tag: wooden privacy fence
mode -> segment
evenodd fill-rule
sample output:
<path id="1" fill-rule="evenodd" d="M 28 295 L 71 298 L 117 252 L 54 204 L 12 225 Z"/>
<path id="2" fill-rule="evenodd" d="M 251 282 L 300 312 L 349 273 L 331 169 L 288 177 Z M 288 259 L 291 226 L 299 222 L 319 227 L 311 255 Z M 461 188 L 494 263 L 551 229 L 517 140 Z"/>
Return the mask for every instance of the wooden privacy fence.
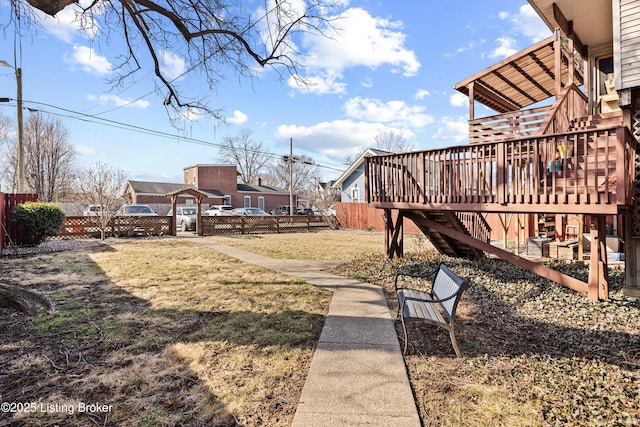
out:
<path id="1" fill-rule="evenodd" d="M 282 216 L 279 215 L 275 216 L 202 216 L 202 235 L 208 235 L 231 234 L 259 234 L 280 233 L 308 231 L 329 226 L 324 217 L 317 215 L 306 215 Z"/>
<path id="2" fill-rule="evenodd" d="M 22 203 L 29 202 L 33 202 L 38 200 L 38 194 L 12 194 L 0 193 L 0 222 L 2 226 L 0 226 L 0 250 L 10 242 L 19 243 L 23 240 L 20 229 L 20 228 L 13 223 L 13 211 L 16 206 Z"/>

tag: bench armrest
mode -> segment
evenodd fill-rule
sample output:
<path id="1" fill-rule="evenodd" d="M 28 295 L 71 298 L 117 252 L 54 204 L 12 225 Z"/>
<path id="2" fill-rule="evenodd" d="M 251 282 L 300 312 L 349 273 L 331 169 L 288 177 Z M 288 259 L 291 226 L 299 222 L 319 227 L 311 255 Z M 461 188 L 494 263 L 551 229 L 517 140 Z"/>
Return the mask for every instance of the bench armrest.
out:
<path id="1" fill-rule="evenodd" d="M 430 303 L 441 303 L 452 299 L 458 296 L 464 289 L 460 288 L 459 290 L 449 296 L 445 298 L 440 298 L 434 299 L 432 298 L 426 299 L 414 297 L 403 297 L 403 301 L 418 301 Z M 397 290 L 404 289 L 410 289 L 408 288 L 400 288 Z"/>
<path id="2" fill-rule="evenodd" d="M 440 267 L 439 263 L 432 271 L 425 273 L 416 273 L 404 272 L 400 269 L 396 272 L 394 280 L 394 288 L 396 291 L 400 288 L 397 287 L 398 278 L 402 276 L 423 279 L 427 279 L 434 276 L 438 271 Z"/>

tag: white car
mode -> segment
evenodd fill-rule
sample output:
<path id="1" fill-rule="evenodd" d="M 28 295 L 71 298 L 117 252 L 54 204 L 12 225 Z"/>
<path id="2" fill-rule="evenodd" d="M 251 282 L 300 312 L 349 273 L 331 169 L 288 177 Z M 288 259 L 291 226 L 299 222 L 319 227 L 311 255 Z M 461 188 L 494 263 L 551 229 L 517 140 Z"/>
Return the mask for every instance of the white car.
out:
<path id="1" fill-rule="evenodd" d="M 233 210 L 232 206 L 228 205 L 214 205 L 210 207 L 209 208 L 209 209 L 205 211 L 207 215 L 212 216 L 222 216 L 231 215 L 231 211 Z"/>
<path id="2" fill-rule="evenodd" d="M 267 213 L 261 209 L 257 208 L 253 208 L 249 207 L 250 208 L 241 208 L 233 209 L 231 212 L 232 215 L 249 216 L 267 216 L 271 214 Z"/>
<path id="3" fill-rule="evenodd" d="M 98 205 L 88 205 L 86 209 L 84 210 L 83 215 L 86 216 L 99 216 L 102 210 L 102 206 Z"/>
<path id="4" fill-rule="evenodd" d="M 189 207 L 176 207 L 176 225 L 182 229 L 182 231 L 196 230 L 197 216 L 197 209 L 194 205 Z M 173 216 L 173 211 L 172 209 L 168 212 L 167 216 Z"/>
<path id="5" fill-rule="evenodd" d="M 146 205 L 133 204 L 129 205 L 130 204 L 126 204 L 121 206 L 118 210 L 116 214 L 123 216 L 159 216 L 156 212 L 152 210 L 150 206 Z"/>

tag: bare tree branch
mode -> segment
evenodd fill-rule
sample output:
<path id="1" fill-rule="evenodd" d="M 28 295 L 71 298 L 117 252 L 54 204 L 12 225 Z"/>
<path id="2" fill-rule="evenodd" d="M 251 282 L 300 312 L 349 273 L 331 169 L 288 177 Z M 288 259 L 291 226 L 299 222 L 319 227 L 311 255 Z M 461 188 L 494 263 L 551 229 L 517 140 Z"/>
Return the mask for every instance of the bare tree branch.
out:
<path id="1" fill-rule="evenodd" d="M 220 150 L 220 159 L 228 163 L 236 165 L 238 167 L 241 179 L 245 183 L 252 183 L 257 179 L 261 171 L 270 159 L 270 155 L 265 150 L 262 143 L 256 142 L 251 139 L 252 132 L 248 129 L 243 129 L 237 136 L 231 137 L 225 137 L 225 143 L 226 147 Z"/>
<path id="2" fill-rule="evenodd" d="M 299 35 L 312 33 L 324 37 L 323 30 L 331 26 L 330 12 L 341 0 L 265 0 L 262 6 L 239 0 L 106 0 L 102 2 L 95 1 L 79 10 L 78 22 L 86 29 L 104 38 L 120 33 L 127 46 L 115 68 L 120 75 L 113 80 L 119 84 L 139 70 L 145 55 L 152 61 L 155 75 L 166 92 L 165 105 L 176 109 L 197 108 L 215 115 L 216 110 L 207 105 L 202 91 L 191 101 L 176 85 L 175 80 L 162 69 L 162 52 L 176 53 L 185 56 L 187 72 L 202 72 L 211 88 L 216 87 L 228 66 L 241 76 L 256 76 L 255 65 L 262 67 L 270 66 L 279 73 L 285 71 L 301 82 L 297 72 L 302 56 L 297 48 L 299 40 L 294 39 Z M 25 3 L 52 16 L 76 2 L 71 0 L 23 0 L 11 0 L 14 14 L 22 13 Z"/>

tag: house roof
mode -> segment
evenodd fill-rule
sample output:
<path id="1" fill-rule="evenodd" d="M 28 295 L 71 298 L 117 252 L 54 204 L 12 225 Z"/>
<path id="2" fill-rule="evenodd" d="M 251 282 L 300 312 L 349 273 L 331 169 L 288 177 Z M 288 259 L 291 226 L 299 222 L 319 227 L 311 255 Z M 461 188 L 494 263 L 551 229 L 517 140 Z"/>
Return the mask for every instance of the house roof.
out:
<path id="1" fill-rule="evenodd" d="M 184 190 L 189 189 L 201 193 L 210 198 L 220 198 L 225 197 L 223 193 L 216 189 L 198 189 L 192 184 L 139 181 L 127 181 L 131 188 L 137 195 L 145 195 L 162 196 L 174 194 Z M 274 188 L 269 186 L 239 183 L 237 185 L 237 192 L 248 192 L 268 194 L 289 194 L 288 191 Z"/>
<path id="2" fill-rule="evenodd" d="M 566 36 L 571 31 L 574 35 L 574 39 L 579 41 L 582 46 L 595 47 L 613 44 L 613 21 L 612 2 L 601 0 L 529 0 L 530 5 L 534 8 L 537 13 L 552 31 L 557 28 L 561 29 Z"/>
<path id="3" fill-rule="evenodd" d="M 555 36 L 551 36 L 524 50 L 519 52 L 488 68 L 456 84 L 454 88 L 465 95 L 469 96 L 473 84 L 474 100 L 500 113 L 516 111 L 552 97 L 556 95 L 555 71 Z M 569 81 L 569 68 L 565 61 L 561 61 L 561 79 L 564 84 Z M 576 64 L 574 82 L 579 86 L 584 82 L 579 60 Z"/>
<path id="4" fill-rule="evenodd" d="M 259 193 L 282 194 L 288 194 L 290 193 L 286 190 L 277 189 L 273 187 L 262 185 L 251 184 L 237 183 L 237 192 L 254 192 Z"/>
<path id="5" fill-rule="evenodd" d="M 370 157 L 391 154 L 393 153 L 387 151 L 371 148 L 366 149 L 348 169 L 335 181 L 331 187 L 336 189 L 341 188 L 342 184 L 348 177 L 352 175 L 355 170 L 363 163 L 366 157 Z"/>
<path id="6" fill-rule="evenodd" d="M 218 190 L 208 190 L 198 189 L 194 186 L 190 184 L 185 184 L 142 181 L 134 181 L 130 180 L 128 183 L 132 190 L 138 195 L 155 195 L 153 196 L 161 195 L 163 196 L 181 191 L 181 190 L 190 189 L 203 193 L 208 197 L 214 198 L 217 197 L 224 197 Z"/>

